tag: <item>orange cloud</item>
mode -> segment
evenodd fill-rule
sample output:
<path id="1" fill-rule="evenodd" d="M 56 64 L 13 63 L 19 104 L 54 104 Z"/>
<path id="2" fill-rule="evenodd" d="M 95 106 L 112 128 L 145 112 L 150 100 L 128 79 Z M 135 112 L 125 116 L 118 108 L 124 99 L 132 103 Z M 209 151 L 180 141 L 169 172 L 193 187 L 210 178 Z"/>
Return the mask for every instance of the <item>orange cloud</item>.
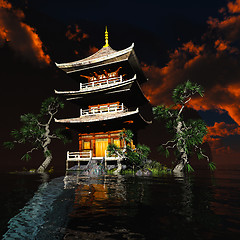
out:
<path id="1" fill-rule="evenodd" d="M 230 13 L 240 13 L 240 0 L 236 0 L 235 4 L 234 2 L 230 2 L 227 4 L 228 10 Z"/>
<path id="2" fill-rule="evenodd" d="M 11 9 L 12 7 L 11 3 L 10 3 L 5 0 L 0 0 L 0 7 L 7 9 Z"/>
<path id="3" fill-rule="evenodd" d="M 216 30 L 220 30 L 222 35 L 226 38 L 226 40 L 234 41 L 238 39 L 239 39 L 240 33 L 240 0 L 236 0 L 235 2 L 230 2 L 227 4 L 228 10 L 228 14 L 225 15 L 223 20 L 222 21 L 216 18 L 214 18 L 210 17 L 207 22 L 208 22 L 209 25 Z M 225 11 L 224 7 L 220 12 L 222 13 L 226 12 Z"/>
<path id="4" fill-rule="evenodd" d="M 226 110 L 232 119 L 240 125 L 240 86 L 237 82 L 240 77 L 240 70 L 237 69 L 239 65 L 234 66 L 230 61 L 224 65 L 225 57 L 220 57 L 216 55 L 208 56 L 204 54 L 203 55 L 199 55 L 185 61 L 181 64 L 179 59 L 171 59 L 166 67 L 160 68 L 161 67 L 143 65 L 143 70 L 148 78 L 151 80 L 143 87 L 143 91 L 151 101 L 152 105 L 163 104 L 172 104 L 171 97 L 172 90 L 179 84 L 189 79 L 202 85 L 205 89 L 205 96 L 202 98 L 198 95 L 189 102 L 189 106 L 197 110 L 208 110 L 213 109 Z"/>
<path id="5" fill-rule="evenodd" d="M 189 102 L 189 106 L 197 110 L 204 110 L 217 109 L 220 111 L 225 110 L 236 123 L 240 125 L 240 50 L 240 46 L 234 43 L 240 39 L 240 14 L 235 10 L 234 15 L 227 16 L 221 21 L 218 19 L 209 18 L 208 22 L 211 26 L 210 31 L 207 31 L 201 39 L 202 43 L 197 45 L 191 40 L 175 50 L 169 55 L 170 59 L 168 63 L 163 67 L 143 65 L 143 70 L 150 81 L 143 87 L 144 93 L 150 98 L 152 105 L 163 104 L 172 104 L 171 95 L 172 91 L 178 84 L 188 80 L 201 84 L 205 90 L 204 99 L 197 95 Z M 239 1 L 235 1 L 234 6 L 239 6 Z M 232 5 L 230 3 L 230 10 Z M 230 13 L 234 10 L 229 11 Z"/>
<path id="6" fill-rule="evenodd" d="M 94 46 L 90 46 L 89 49 L 88 54 L 91 55 L 95 53 L 99 50 L 98 48 Z"/>
<path id="7" fill-rule="evenodd" d="M 184 43 L 182 48 L 181 49 L 181 50 L 188 51 L 190 53 L 195 53 L 193 54 L 198 55 L 204 50 L 204 46 L 198 46 L 196 45 L 191 41 L 187 43 Z"/>
<path id="8" fill-rule="evenodd" d="M 234 84 L 228 84 L 225 86 L 217 85 L 207 91 L 204 98 L 200 98 L 200 97 L 192 99 L 189 103 L 189 106 L 195 109 L 196 110 L 203 110 L 218 109 L 219 111 L 223 110 L 227 111 L 230 117 L 239 125 L 240 125 L 240 84 L 236 83 L 232 83 Z"/>
<path id="9" fill-rule="evenodd" d="M 85 33 L 82 32 L 82 31 L 76 23 L 73 27 L 70 25 L 69 24 L 68 29 L 65 35 L 66 36 L 68 40 L 72 40 L 80 42 L 81 41 L 84 39 L 90 38 L 89 37 L 89 35 Z"/>
<path id="10" fill-rule="evenodd" d="M 31 27 L 22 21 L 25 17 L 24 13 L 18 9 L 14 9 L 10 3 L 6 0 L 0 0 L 0 40 L 7 41 L 9 46 L 22 56 L 28 59 L 32 62 L 35 61 L 46 64 L 49 64 L 51 60 L 50 59 L 49 55 L 45 54 L 43 50 L 43 44 L 38 35 L 35 29 Z"/>
<path id="11" fill-rule="evenodd" d="M 220 40 L 219 39 L 215 41 L 215 46 L 218 51 L 223 51 L 227 49 L 228 47 L 228 45 L 226 41 Z"/>
<path id="12" fill-rule="evenodd" d="M 212 126 L 208 127 L 208 135 L 211 136 L 226 137 L 232 135 L 236 135 L 236 134 L 240 135 L 240 127 L 235 124 L 227 124 L 224 122 L 217 123 L 217 122 Z"/>
<path id="13" fill-rule="evenodd" d="M 35 29 L 26 24 L 21 22 L 21 28 L 25 30 L 27 34 L 31 44 L 30 46 L 39 61 L 43 61 L 48 64 L 49 64 L 51 60 L 50 59 L 49 55 L 46 55 L 43 50 L 43 44 L 39 37 L 35 31 Z"/>
<path id="14" fill-rule="evenodd" d="M 233 152 L 233 150 L 228 146 L 227 148 L 222 142 L 222 138 L 227 137 L 233 135 L 240 135 L 240 127 L 235 124 L 227 124 L 224 122 L 217 123 L 217 122 L 212 126 L 208 127 L 208 133 L 206 137 L 205 136 L 204 141 L 206 141 L 209 143 L 212 150 L 216 155 L 219 155 L 224 153 L 226 154 L 227 153 L 232 154 Z"/>

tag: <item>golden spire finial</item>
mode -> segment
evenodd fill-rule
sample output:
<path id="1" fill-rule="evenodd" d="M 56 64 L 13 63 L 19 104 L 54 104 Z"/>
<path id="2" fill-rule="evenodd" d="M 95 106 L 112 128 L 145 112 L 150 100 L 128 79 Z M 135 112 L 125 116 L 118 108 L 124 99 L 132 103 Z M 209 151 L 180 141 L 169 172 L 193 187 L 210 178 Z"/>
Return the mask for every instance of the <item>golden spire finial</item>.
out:
<path id="1" fill-rule="evenodd" d="M 108 47 L 109 46 L 108 39 L 108 34 L 107 27 L 106 25 L 105 38 L 105 45 L 102 47 Z"/>

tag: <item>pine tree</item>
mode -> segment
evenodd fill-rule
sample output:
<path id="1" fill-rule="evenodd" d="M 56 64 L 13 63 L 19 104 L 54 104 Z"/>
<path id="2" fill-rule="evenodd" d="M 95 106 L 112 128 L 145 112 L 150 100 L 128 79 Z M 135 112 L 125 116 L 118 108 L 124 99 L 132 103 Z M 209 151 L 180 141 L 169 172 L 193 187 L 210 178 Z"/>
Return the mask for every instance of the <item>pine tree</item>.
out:
<path id="1" fill-rule="evenodd" d="M 207 134 L 207 127 L 204 121 L 200 119 L 195 120 L 191 119 L 187 121 L 183 119 L 182 113 L 187 104 L 192 98 L 195 94 L 199 94 L 203 98 L 203 88 L 199 85 L 188 81 L 184 83 L 177 86 L 173 91 L 172 97 L 175 104 L 169 107 L 162 105 L 153 108 L 153 112 L 156 119 L 166 119 L 166 127 L 173 135 L 172 139 L 163 144 L 159 148 L 159 150 L 165 153 L 166 157 L 170 156 L 169 155 L 169 149 L 174 149 L 175 151 L 177 161 L 176 165 L 173 170 L 175 172 L 182 172 L 185 167 L 188 172 L 193 170 L 189 162 L 189 158 L 191 154 L 196 153 L 199 159 L 205 158 L 208 162 L 211 170 L 215 170 L 215 164 L 211 162 L 208 156 L 204 154 L 201 145 L 202 145 L 204 136 Z"/>
<path id="2" fill-rule="evenodd" d="M 60 139 L 64 142 L 68 142 L 70 138 L 64 129 L 58 129 L 53 133 L 51 133 L 50 125 L 54 119 L 53 119 L 59 110 L 59 109 L 64 107 L 64 104 L 57 98 L 51 97 L 42 102 L 40 113 L 36 114 L 28 113 L 20 116 L 20 120 L 23 126 L 18 130 L 12 130 L 10 135 L 11 135 L 14 141 L 4 142 L 4 146 L 10 149 L 14 148 L 15 144 L 28 144 L 33 145 L 31 149 L 25 153 L 21 159 L 27 161 L 31 159 L 31 153 L 37 150 L 41 150 L 43 152 L 45 159 L 36 171 L 40 173 L 44 172 L 49 165 L 52 159 L 52 155 L 49 149 L 49 146 L 53 139 Z"/>

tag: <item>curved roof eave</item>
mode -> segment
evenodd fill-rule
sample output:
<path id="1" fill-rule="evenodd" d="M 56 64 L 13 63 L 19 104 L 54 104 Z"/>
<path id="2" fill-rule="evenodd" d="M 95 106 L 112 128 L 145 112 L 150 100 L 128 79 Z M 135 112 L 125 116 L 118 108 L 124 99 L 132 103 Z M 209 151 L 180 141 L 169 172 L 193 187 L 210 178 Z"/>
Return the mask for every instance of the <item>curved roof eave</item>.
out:
<path id="1" fill-rule="evenodd" d="M 95 63 L 110 59 L 116 57 L 120 56 L 129 52 L 132 51 L 133 47 L 134 47 L 134 43 L 131 43 L 133 44 L 129 47 L 125 49 L 117 51 L 113 50 L 111 47 L 104 48 L 106 47 L 101 48 L 99 51 L 88 57 L 83 59 L 72 62 L 66 63 L 55 63 L 57 67 L 62 69 L 79 66 L 86 65 L 91 63 Z M 105 49 L 109 48 L 108 49 L 110 53 L 108 54 L 102 55 L 102 52 L 107 50 Z"/>
<path id="2" fill-rule="evenodd" d="M 106 118 L 101 119 L 97 116 L 96 115 L 84 117 L 72 118 L 68 119 L 58 119 L 54 118 L 55 122 L 58 123 L 79 123 L 94 122 L 103 121 L 113 119 L 125 117 L 130 115 L 139 114 L 139 110 L 138 107 L 135 111 L 125 112 L 124 113 L 120 112 L 122 114 L 116 113 L 112 114 L 107 116 L 107 113 L 104 117 Z M 82 120 L 80 119 L 82 118 Z M 84 119 L 85 118 L 87 119 Z"/>

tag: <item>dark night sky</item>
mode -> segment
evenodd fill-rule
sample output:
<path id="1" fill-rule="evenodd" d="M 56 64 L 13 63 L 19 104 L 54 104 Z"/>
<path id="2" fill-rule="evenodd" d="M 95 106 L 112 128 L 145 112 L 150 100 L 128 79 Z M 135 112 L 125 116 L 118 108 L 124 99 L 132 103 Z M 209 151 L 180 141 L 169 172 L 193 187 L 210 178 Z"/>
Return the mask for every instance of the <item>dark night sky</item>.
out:
<path id="1" fill-rule="evenodd" d="M 106 1 L 14 0 L 0 0 L 0 48 L 1 110 L 1 142 L 9 139 L 9 132 L 14 128 L 19 128 L 19 115 L 28 112 L 37 112 L 42 100 L 53 93 L 53 89 L 69 89 L 77 87 L 74 82 L 56 69 L 53 62 L 63 62 L 76 60 L 87 56 L 103 46 L 105 25 L 109 28 L 109 41 L 112 48 L 118 50 L 126 48 L 134 42 L 137 55 L 149 80 L 149 84 L 143 88 L 153 104 L 171 103 L 170 94 L 172 89 L 179 83 L 189 79 L 202 84 L 206 91 L 205 97 L 201 99 L 195 99 L 190 107 L 195 108 L 208 124 L 210 135 L 208 139 L 216 162 L 223 163 L 226 156 L 231 156 L 232 163 L 236 163 L 240 155 L 238 146 L 240 142 L 240 65 L 240 1 L 215 0 L 189 1 L 138 1 Z M 23 164 L 19 159 L 27 148 L 18 148 L 13 152 L 2 149 L 1 165 L 14 168 Z M 55 159 L 64 167 L 65 150 L 75 150 L 76 144 L 65 146 L 59 149 L 60 143 L 53 146 Z M 58 117 L 74 116 L 78 115 L 78 110 L 69 104 Z M 36 155 L 34 159 L 40 159 L 41 155 Z"/>

